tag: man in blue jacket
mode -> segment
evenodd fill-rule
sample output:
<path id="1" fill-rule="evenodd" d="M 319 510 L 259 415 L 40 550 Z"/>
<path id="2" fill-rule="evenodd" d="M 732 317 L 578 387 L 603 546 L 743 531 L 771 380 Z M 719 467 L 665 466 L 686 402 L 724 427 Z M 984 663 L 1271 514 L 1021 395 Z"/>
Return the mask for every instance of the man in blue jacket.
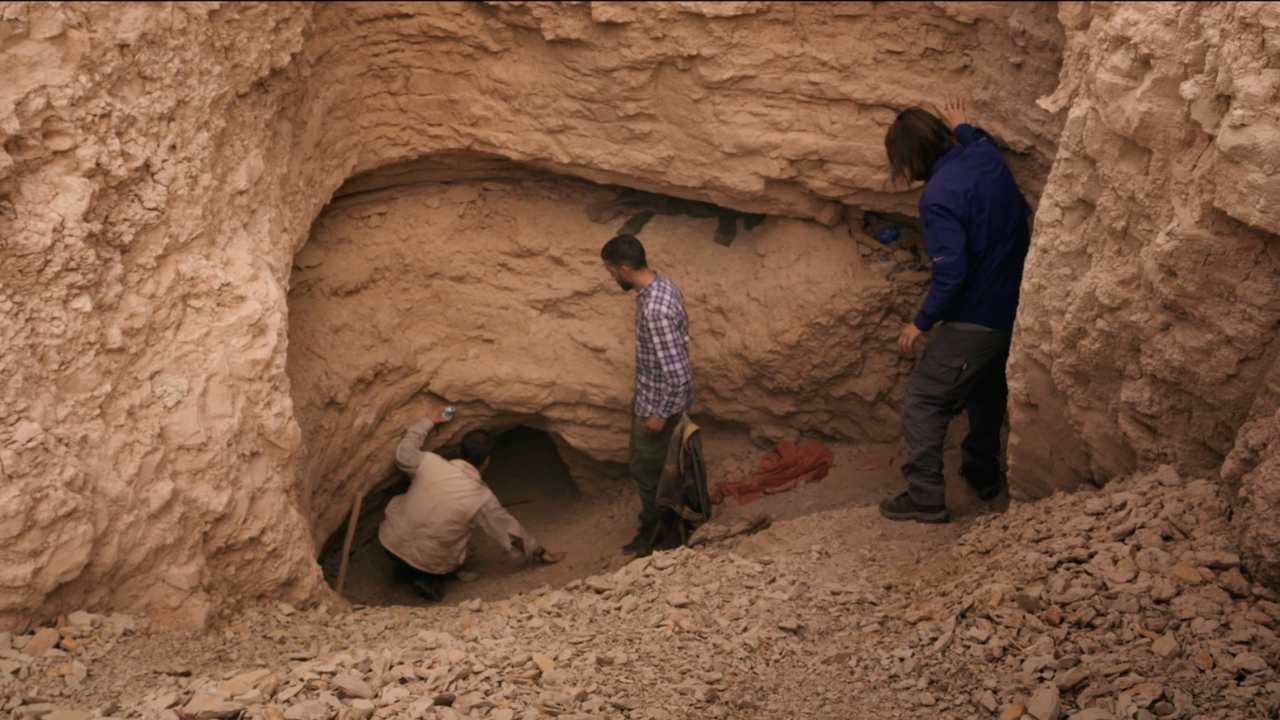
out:
<path id="1" fill-rule="evenodd" d="M 943 119 L 917 107 L 901 111 L 885 137 L 886 150 L 894 179 L 926 182 L 919 203 L 925 245 L 932 262 L 932 285 L 917 316 L 900 331 L 899 351 L 910 357 L 919 336 L 940 324 L 908 380 L 902 415 L 906 456 L 902 468 L 909 490 L 880 504 L 881 514 L 890 520 L 949 521 L 944 492 L 943 449 L 949 423 L 962 409 L 968 413 L 969 432 L 963 443 L 962 475 L 983 501 L 997 498 L 1005 485 L 1000 436 L 1006 413 L 1007 393 L 1005 369 L 1030 235 L 1030 210 L 993 140 L 987 133 L 967 123 L 963 102 L 948 101 L 942 111 Z"/>

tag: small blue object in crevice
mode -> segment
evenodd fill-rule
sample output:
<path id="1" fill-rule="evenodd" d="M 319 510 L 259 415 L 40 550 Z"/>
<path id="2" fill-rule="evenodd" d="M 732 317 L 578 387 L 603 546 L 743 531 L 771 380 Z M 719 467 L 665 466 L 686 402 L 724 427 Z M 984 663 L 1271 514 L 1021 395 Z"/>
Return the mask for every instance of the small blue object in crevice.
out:
<path id="1" fill-rule="evenodd" d="M 894 224 L 890 224 L 882 228 L 877 234 L 878 241 L 882 244 L 887 245 L 896 241 L 900 238 L 900 229 L 898 225 Z"/>

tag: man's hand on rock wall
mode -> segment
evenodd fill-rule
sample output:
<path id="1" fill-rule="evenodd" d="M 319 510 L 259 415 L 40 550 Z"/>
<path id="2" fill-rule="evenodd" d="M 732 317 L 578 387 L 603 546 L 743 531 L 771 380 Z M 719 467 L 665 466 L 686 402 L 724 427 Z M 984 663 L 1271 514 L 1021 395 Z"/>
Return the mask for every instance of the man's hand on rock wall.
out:
<path id="1" fill-rule="evenodd" d="M 440 424 L 448 422 L 451 418 L 445 417 L 444 411 L 448 404 L 434 401 L 428 401 L 426 418 L 427 416 L 434 424 Z"/>
<path id="2" fill-rule="evenodd" d="M 967 114 L 967 103 L 964 99 L 957 97 L 952 97 L 945 100 L 941 107 L 935 106 L 934 110 L 942 119 L 947 126 L 953 130 L 961 124 L 965 124 L 969 122 Z"/>

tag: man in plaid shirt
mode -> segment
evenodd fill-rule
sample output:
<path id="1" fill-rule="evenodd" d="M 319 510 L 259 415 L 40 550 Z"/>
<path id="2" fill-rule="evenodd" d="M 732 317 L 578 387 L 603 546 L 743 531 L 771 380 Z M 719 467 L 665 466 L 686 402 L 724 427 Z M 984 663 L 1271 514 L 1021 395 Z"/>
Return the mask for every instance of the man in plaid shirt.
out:
<path id="1" fill-rule="evenodd" d="M 656 492 L 659 478 L 673 431 L 692 402 L 692 375 L 688 350 L 688 322 L 681 291 L 669 278 L 649 268 L 643 244 L 633 235 L 618 235 L 603 246 L 601 256 L 609 273 L 624 291 L 636 290 L 636 382 L 631 434 L 629 470 L 641 498 L 640 528 L 635 538 L 623 550 L 637 554 L 647 554 L 657 521 Z"/>

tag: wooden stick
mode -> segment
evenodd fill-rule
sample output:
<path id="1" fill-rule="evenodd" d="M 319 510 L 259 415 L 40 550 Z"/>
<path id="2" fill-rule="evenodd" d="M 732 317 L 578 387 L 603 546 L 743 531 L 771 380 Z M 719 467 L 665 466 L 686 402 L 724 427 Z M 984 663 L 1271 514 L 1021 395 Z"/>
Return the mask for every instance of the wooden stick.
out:
<path id="1" fill-rule="evenodd" d="M 767 528 L 771 525 L 771 520 L 767 515 L 762 513 L 754 516 L 744 521 L 739 521 L 731 526 L 720 525 L 719 523 L 707 523 L 701 526 L 689 539 L 687 543 L 688 547 L 694 547 L 724 540 L 741 535 L 753 534 Z"/>
<path id="2" fill-rule="evenodd" d="M 352 506 L 351 514 L 349 518 L 347 531 L 344 540 L 336 589 L 338 595 L 342 595 L 348 570 L 349 558 L 364 494 L 362 491 L 358 491 Z"/>

